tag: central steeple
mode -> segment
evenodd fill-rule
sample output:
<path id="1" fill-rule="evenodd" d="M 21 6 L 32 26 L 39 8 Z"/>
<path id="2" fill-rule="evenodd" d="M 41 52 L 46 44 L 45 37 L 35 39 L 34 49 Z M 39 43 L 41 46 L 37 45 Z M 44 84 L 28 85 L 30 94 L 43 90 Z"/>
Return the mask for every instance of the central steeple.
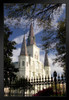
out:
<path id="1" fill-rule="evenodd" d="M 33 26 L 31 22 L 30 29 L 30 30 L 27 43 L 28 46 L 31 45 L 35 44 L 35 38 L 33 30 Z"/>

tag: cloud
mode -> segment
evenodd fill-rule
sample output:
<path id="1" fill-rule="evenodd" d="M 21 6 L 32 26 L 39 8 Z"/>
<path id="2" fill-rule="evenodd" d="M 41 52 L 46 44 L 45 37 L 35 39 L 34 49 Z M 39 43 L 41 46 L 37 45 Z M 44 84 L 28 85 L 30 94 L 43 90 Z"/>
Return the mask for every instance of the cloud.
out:
<path id="1" fill-rule="evenodd" d="M 19 28 L 24 30 L 29 28 L 31 23 L 31 20 L 24 19 L 23 17 L 15 18 L 11 18 L 5 17 L 4 24 L 6 24 L 10 27 L 14 27 Z M 37 19 L 35 19 L 33 23 L 34 28 L 35 32 L 35 36 L 38 32 L 40 32 L 41 29 L 42 31 L 42 27 L 39 27 L 37 21 Z"/>
<path id="2" fill-rule="evenodd" d="M 63 72 L 63 68 L 58 65 L 60 64 L 57 63 L 53 65 L 53 60 L 56 56 L 52 54 L 51 54 L 48 56 L 49 64 L 51 67 L 51 73 L 52 75 L 55 70 L 58 74 L 62 74 Z"/>
<path id="3" fill-rule="evenodd" d="M 34 28 L 35 35 L 39 33 L 39 32 L 43 30 L 43 27 L 38 25 L 37 20 L 36 18 L 34 21 L 34 26 L 33 24 Z"/>
<path id="4" fill-rule="evenodd" d="M 10 58 L 12 58 L 12 62 L 18 62 L 18 57 L 20 53 L 20 50 L 22 49 L 18 48 L 15 50 L 13 50 L 12 54 L 13 52 L 13 56 Z"/>
<path id="5" fill-rule="evenodd" d="M 24 28 L 25 28 L 28 23 L 28 20 L 26 20 L 22 17 L 14 18 L 8 18 L 6 15 L 5 17 L 4 24 L 6 24 L 11 27 Z"/>
<path id="6" fill-rule="evenodd" d="M 66 15 L 64 11 L 66 7 L 66 4 L 62 4 L 61 9 L 60 11 L 60 8 L 59 8 L 53 12 L 53 18 L 51 23 L 52 27 L 53 25 L 56 30 L 58 23 L 58 21 L 63 19 L 67 16 L 64 15 Z"/>
<path id="7" fill-rule="evenodd" d="M 23 40 L 24 34 L 19 36 L 18 36 L 11 41 L 15 41 L 17 44 L 21 44 Z M 29 32 L 28 31 L 26 35 L 25 33 L 25 39 L 27 40 Z"/>
<path id="8" fill-rule="evenodd" d="M 62 9 L 63 11 L 66 7 L 66 4 L 62 4 Z"/>
<path id="9" fill-rule="evenodd" d="M 30 23 L 31 25 L 32 20 L 24 19 L 24 16 L 16 18 L 9 18 L 6 16 L 4 16 L 5 20 L 4 19 L 4 23 L 10 26 L 11 27 L 16 27 L 26 29 L 24 28 L 29 27 Z M 61 10 L 60 13 L 59 11 L 59 7 L 57 10 L 55 10 L 53 14 L 54 18 L 52 21 L 51 25 L 55 27 L 56 28 L 57 27 L 57 23 L 56 22 L 63 13 L 66 7 L 66 4 L 62 4 Z M 37 24 L 37 19 L 35 19 L 34 22 L 34 26 L 35 34 L 39 32 L 40 29 L 41 31 L 42 27 L 39 28 Z M 59 14 L 58 15 L 58 11 L 59 13 Z"/>
<path id="10" fill-rule="evenodd" d="M 42 46 L 42 44 L 40 43 L 35 44 L 37 45 L 37 47 L 41 48 Z"/>
<path id="11" fill-rule="evenodd" d="M 25 35 L 20 35 L 22 36 L 19 36 L 13 39 L 12 41 L 14 41 L 18 44 L 22 43 L 23 39 L 23 36 Z"/>
<path id="12" fill-rule="evenodd" d="M 44 65 L 44 55 L 40 55 L 40 60 Z"/>
<path id="13" fill-rule="evenodd" d="M 34 22 L 33 28 L 34 32 L 34 35 L 38 34 L 39 32 L 43 30 L 43 28 L 38 26 L 37 23 L 36 19 Z M 24 32 L 23 35 L 18 36 L 11 41 L 15 41 L 17 44 L 21 44 L 23 40 Z M 25 39 L 27 40 L 29 33 L 30 30 L 28 30 L 28 31 L 25 35 Z M 26 30 L 26 27 L 25 28 Z M 30 28 L 29 27 L 29 29 L 30 29 Z"/>

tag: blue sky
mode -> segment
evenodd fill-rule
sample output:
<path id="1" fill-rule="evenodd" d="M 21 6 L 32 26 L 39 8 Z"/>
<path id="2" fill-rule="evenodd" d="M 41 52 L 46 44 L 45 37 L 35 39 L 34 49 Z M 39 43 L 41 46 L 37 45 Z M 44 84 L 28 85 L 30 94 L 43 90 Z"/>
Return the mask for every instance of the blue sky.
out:
<path id="1" fill-rule="evenodd" d="M 27 25 L 25 24 L 29 21 L 23 19 L 23 17 L 20 18 L 20 22 L 18 22 L 19 24 L 16 28 L 17 20 L 17 18 L 13 19 L 9 18 L 8 20 L 7 15 L 7 11 L 4 10 L 4 16 L 7 18 L 4 22 L 6 25 L 7 23 L 11 31 L 13 31 L 13 33 L 10 37 L 9 40 L 14 41 L 17 43 L 16 46 L 16 50 L 13 50 L 13 55 L 12 60 L 13 62 L 17 62 L 18 61 L 18 57 L 20 53 L 21 44 L 21 42 L 22 44 L 24 33 L 26 37 L 26 41 L 29 33 L 30 25 L 25 26 Z M 43 34 L 43 27 L 38 27 L 37 18 L 34 22 L 34 23 L 33 27 L 36 41 L 36 45 L 40 48 L 40 59 L 44 64 L 44 55 L 45 53 L 44 52 L 40 47 L 42 43 L 41 41 L 41 37 Z M 55 58 L 55 54 L 52 52 L 51 51 L 48 55 L 49 64 L 51 67 L 51 73 L 55 70 L 59 73 L 57 74 L 61 74 L 63 71 L 63 69 L 59 66 L 58 68 L 58 64 L 57 62 L 54 66 L 52 63 L 53 63 L 53 60 L 51 59 Z M 65 4 L 62 5 L 62 10 L 60 16 L 58 15 L 54 15 L 54 19 L 52 20 L 52 24 L 54 27 L 55 29 L 57 26 L 57 21 L 59 21 L 65 18 L 66 13 L 65 12 Z"/>

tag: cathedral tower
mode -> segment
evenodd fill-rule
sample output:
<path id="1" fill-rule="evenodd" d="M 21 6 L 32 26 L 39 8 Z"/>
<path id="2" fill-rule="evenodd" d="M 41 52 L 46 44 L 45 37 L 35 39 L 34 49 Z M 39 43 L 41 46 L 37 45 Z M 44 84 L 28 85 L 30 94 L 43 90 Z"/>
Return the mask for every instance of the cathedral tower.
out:
<path id="1" fill-rule="evenodd" d="M 27 50 L 25 38 L 25 34 L 23 40 L 23 41 L 21 49 L 20 55 L 27 56 L 28 54 L 27 55 Z"/>
<path id="2" fill-rule="evenodd" d="M 48 76 L 51 77 L 51 71 L 48 60 L 47 51 L 45 51 L 45 54 L 44 65 L 46 76 L 48 79 Z"/>
<path id="3" fill-rule="evenodd" d="M 39 49 L 36 45 L 34 33 L 33 29 L 33 25 L 31 23 L 30 27 L 29 36 L 28 35 L 27 47 L 27 51 L 29 55 L 30 56 L 34 58 L 40 59 L 39 58 Z"/>
<path id="4" fill-rule="evenodd" d="M 29 75 L 29 69 L 28 71 L 29 68 L 28 59 L 29 61 L 28 56 L 27 49 L 26 45 L 25 36 L 24 34 L 22 45 L 20 54 L 19 59 L 19 76 L 22 77 L 28 77 Z"/>
<path id="5" fill-rule="evenodd" d="M 28 35 L 27 46 L 26 44 L 25 35 L 24 35 L 22 44 L 21 49 L 21 51 L 19 57 L 19 70 L 18 75 L 20 79 L 20 77 L 29 78 L 34 78 L 35 76 L 35 78 L 44 76 L 45 78 L 45 76 L 48 77 L 49 76 L 50 77 L 51 76 L 50 69 L 48 61 L 47 52 L 45 52 L 45 57 L 44 66 L 43 64 L 40 60 L 40 50 L 37 46 L 35 40 L 34 32 L 33 31 L 33 27 L 31 23 L 30 27 L 29 36 Z"/>

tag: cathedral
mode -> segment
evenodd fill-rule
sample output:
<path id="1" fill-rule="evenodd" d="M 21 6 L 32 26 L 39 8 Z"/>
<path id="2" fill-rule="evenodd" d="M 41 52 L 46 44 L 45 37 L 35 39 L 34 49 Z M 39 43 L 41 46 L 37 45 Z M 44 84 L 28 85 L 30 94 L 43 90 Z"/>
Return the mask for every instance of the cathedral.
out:
<path id="1" fill-rule="evenodd" d="M 26 44 L 25 35 L 24 35 L 22 44 L 21 51 L 19 57 L 18 63 L 19 69 L 18 76 L 19 78 L 23 77 L 29 79 L 36 78 L 34 79 L 42 77 L 44 78 L 49 76 L 50 78 L 51 76 L 51 71 L 48 60 L 47 52 L 45 50 L 44 64 L 40 61 L 40 48 L 37 47 L 35 40 L 35 36 L 33 30 L 33 26 L 31 23 L 30 28 L 29 35 L 27 39 L 27 43 Z"/>

